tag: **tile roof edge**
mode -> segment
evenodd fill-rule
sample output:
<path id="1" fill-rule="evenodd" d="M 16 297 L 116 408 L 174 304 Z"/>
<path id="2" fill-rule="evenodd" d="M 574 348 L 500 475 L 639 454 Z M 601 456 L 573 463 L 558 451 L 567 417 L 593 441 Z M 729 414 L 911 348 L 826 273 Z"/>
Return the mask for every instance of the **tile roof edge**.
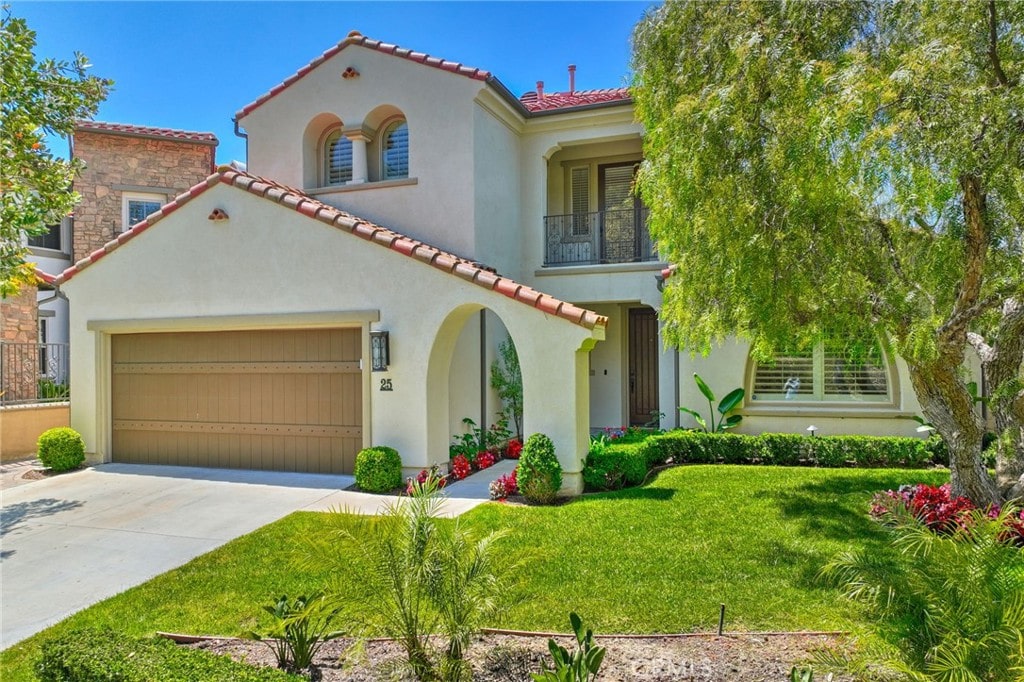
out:
<path id="1" fill-rule="evenodd" d="M 241 108 L 235 113 L 234 120 L 239 121 L 315 69 L 321 64 L 334 56 L 350 45 L 355 45 L 455 74 L 486 82 L 492 76 L 489 71 L 446 60 L 413 50 L 366 37 L 357 31 L 351 31 L 345 38 L 313 59 L 265 93 Z"/>
<path id="2" fill-rule="evenodd" d="M 80 120 L 75 123 L 75 133 L 83 132 L 87 133 L 106 134 L 155 139 L 159 139 L 185 143 L 218 146 L 220 140 L 211 132 L 189 130 L 132 124 L 85 120 Z"/>
<path id="3" fill-rule="evenodd" d="M 579 307 L 497 274 L 468 260 L 357 217 L 310 197 L 299 190 L 236 169 L 228 165 L 222 165 L 212 174 L 125 232 L 52 278 L 52 284 L 59 286 L 149 228 L 168 215 L 217 184 L 229 185 L 282 206 L 452 275 L 487 290 L 496 292 L 547 314 L 551 314 L 588 329 L 607 326 L 607 317 Z"/>

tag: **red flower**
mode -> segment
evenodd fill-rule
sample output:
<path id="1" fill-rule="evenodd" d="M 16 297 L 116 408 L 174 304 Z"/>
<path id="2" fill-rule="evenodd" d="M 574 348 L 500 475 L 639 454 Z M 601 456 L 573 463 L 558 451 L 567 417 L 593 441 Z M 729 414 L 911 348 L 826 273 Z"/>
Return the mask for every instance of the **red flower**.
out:
<path id="1" fill-rule="evenodd" d="M 482 470 L 490 467 L 495 463 L 495 459 L 494 455 L 486 451 L 484 451 L 477 454 L 475 461 L 478 469 Z"/>
<path id="2" fill-rule="evenodd" d="M 471 471 L 471 467 L 469 462 L 465 456 L 460 454 L 453 458 L 451 465 L 452 473 L 456 480 L 461 480 L 467 477 Z"/>
<path id="3" fill-rule="evenodd" d="M 523 446 L 522 442 L 517 439 L 511 439 L 506 446 L 506 457 L 512 459 L 519 459 Z"/>

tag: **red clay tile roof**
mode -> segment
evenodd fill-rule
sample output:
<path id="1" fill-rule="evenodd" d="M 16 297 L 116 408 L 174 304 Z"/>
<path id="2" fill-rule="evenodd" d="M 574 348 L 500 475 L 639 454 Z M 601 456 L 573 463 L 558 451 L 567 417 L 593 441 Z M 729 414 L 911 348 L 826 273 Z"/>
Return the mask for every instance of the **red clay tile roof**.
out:
<path id="1" fill-rule="evenodd" d="M 222 183 L 236 187 L 262 198 L 270 200 L 356 236 L 407 256 L 484 288 L 495 291 L 516 300 L 589 329 L 607 326 L 607 317 L 562 301 L 502 276 L 483 266 L 369 222 L 321 202 L 297 190 L 268 179 L 254 176 L 225 165 L 207 178 L 113 240 L 76 263 L 57 276 L 47 280 L 58 286 L 151 227 L 165 217 L 217 184 Z"/>
<path id="2" fill-rule="evenodd" d="M 517 100 L 500 81 L 488 71 L 449 61 L 387 43 L 365 37 L 357 31 L 351 31 L 345 39 L 323 53 L 266 93 L 236 112 L 235 121 L 241 119 L 306 75 L 322 63 L 335 55 L 349 45 L 358 45 L 443 70 L 484 81 L 495 86 L 499 92 L 515 105 L 521 106 L 523 115 L 618 102 L 626 103 L 633 101 L 628 88 L 619 88 L 559 93 L 545 93 L 543 100 L 538 100 L 536 93 L 526 93 Z"/>
<path id="3" fill-rule="evenodd" d="M 520 96 L 519 100 L 528 111 L 533 112 L 549 111 L 615 102 L 627 103 L 632 101 L 632 97 L 628 88 L 618 88 L 565 92 L 545 92 L 542 98 L 534 91 L 530 91 Z"/>
<path id="4" fill-rule="evenodd" d="M 95 121 L 83 121 L 76 122 L 76 131 L 113 133 L 117 134 L 140 137 L 166 139 L 207 144 L 217 145 L 219 141 L 213 133 L 188 131 L 175 129 L 153 127 Z"/>
<path id="5" fill-rule="evenodd" d="M 429 66 L 479 80 L 488 80 L 492 75 L 487 71 L 467 66 L 460 63 L 445 60 L 397 46 L 368 38 L 356 31 L 351 31 L 344 40 L 326 51 L 269 91 L 237 112 L 234 118 L 241 119 L 303 77 L 322 63 L 329 59 L 349 45 L 360 45 L 386 54 L 390 54 Z"/>

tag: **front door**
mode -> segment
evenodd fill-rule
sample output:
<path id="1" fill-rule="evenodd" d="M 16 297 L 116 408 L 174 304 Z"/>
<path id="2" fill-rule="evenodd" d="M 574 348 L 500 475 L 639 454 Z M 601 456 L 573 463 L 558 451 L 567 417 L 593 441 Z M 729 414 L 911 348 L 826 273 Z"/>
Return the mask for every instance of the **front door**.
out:
<path id="1" fill-rule="evenodd" d="M 634 308 L 629 311 L 628 349 L 629 363 L 629 409 L 631 425 L 642 425 L 651 421 L 659 410 L 658 364 L 659 360 L 657 315 L 652 308 Z"/>

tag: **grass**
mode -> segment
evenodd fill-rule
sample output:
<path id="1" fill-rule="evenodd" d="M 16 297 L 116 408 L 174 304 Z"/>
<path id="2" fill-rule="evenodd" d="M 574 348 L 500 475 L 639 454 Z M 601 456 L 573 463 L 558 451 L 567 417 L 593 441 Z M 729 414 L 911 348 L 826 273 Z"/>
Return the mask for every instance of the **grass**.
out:
<path id="1" fill-rule="evenodd" d="M 512 574 L 508 605 L 493 626 L 537 630 L 564 629 L 568 610 L 578 611 L 597 632 L 656 633 L 714 629 L 720 603 L 727 604 L 727 629 L 847 629 L 855 623 L 857 612 L 815 577 L 822 563 L 842 549 L 883 547 L 885 535 L 865 514 L 872 492 L 912 482 L 942 483 L 947 477 L 943 472 L 731 466 L 687 466 L 666 470 L 644 487 L 587 497 L 559 507 L 538 508 L 488 504 L 469 512 L 462 520 L 482 531 L 505 527 L 509 534 L 501 541 L 506 555 L 520 562 Z M 84 626 L 109 627 L 128 634 L 147 634 L 158 630 L 233 635 L 258 627 L 260 606 L 283 594 L 301 594 L 331 580 L 328 569 L 301 568 L 292 560 L 308 538 L 324 527 L 322 514 L 298 512 L 236 540 L 181 567 L 91 607 L 0 654 L 0 671 L 5 682 L 32 679 L 31 664 L 44 640 L 70 629 Z"/>

